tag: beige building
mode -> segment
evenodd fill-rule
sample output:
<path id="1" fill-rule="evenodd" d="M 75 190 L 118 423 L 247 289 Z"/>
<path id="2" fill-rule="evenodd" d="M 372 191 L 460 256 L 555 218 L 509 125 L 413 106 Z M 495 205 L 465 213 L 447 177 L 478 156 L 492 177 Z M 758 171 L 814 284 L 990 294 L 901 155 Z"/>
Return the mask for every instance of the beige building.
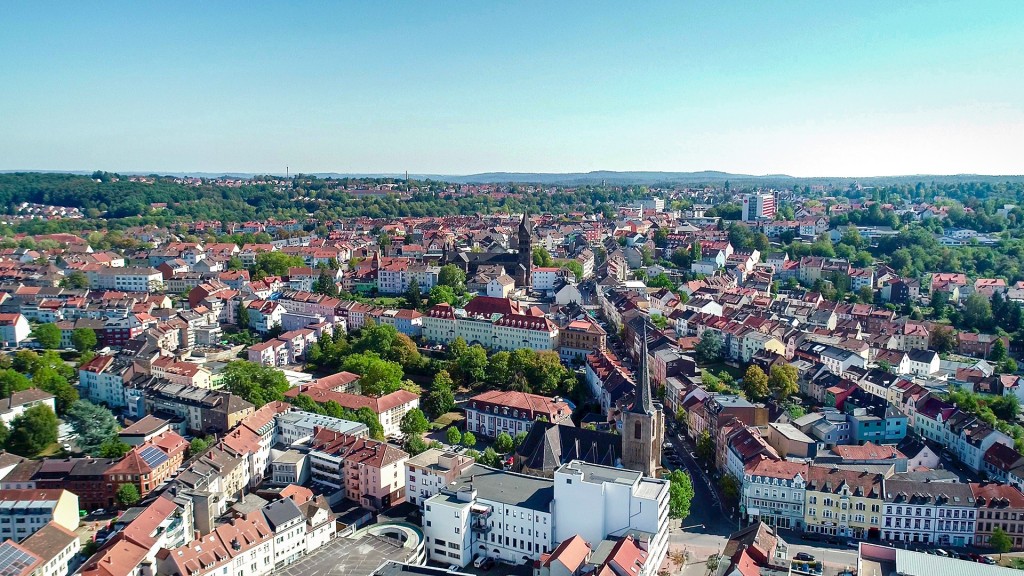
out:
<path id="1" fill-rule="evenodd" d="M 12 489 L 10 490 L 0 490 L 0 538 L 7 540 L 22 541 L 52 521 L 68 530 L 75 531 L 79 525 L 79 512 L 78 497 L 72 492 L 61 489 Z"/>

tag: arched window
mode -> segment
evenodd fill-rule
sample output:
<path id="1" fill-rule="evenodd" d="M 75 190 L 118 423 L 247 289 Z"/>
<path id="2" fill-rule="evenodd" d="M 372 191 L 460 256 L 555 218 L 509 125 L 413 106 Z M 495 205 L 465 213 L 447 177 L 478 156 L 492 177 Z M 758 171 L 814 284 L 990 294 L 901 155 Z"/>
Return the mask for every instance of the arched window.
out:
<path id="1" fill-rule="evenodd" d="M 639 420 L 634 423 L 634 439 L 642 439 L 642 424 Z"/>

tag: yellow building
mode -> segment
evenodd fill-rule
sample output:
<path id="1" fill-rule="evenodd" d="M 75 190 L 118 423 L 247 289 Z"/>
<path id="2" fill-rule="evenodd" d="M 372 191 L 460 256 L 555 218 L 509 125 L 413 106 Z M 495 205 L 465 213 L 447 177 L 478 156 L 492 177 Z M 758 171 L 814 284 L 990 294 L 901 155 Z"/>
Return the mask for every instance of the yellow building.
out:
<path id="1" fill-rule="evenodd" d="M 806 531 L 829 535 L 857 538 L 878 537 L 882 514 L 882 489 L 883 475 L 864 472 L 811 465 L 809 468 L 804 507 L 804 522 Z"/>

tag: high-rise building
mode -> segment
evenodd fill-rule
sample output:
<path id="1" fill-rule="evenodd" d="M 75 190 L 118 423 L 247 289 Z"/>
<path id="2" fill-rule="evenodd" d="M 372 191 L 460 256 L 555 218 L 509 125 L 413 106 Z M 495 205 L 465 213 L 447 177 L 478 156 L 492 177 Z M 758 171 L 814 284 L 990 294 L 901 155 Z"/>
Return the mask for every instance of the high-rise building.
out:
<path id="1" fill-rule="evenodd" d="M 625 468 L 638 471 L 647 476 L 654 476 L 661 457 L 664 438 L 664 416 L 662 410 L 654 405 L 649 379 L 646 325 L 641 335 L 641 347 L 634 404 L 623 416 L 622 435 L 622 463 Z"/>
<path id="2" fill-rule="evenodd" d="M 757 193 L 744 195 L 742 199 L 742 221 L 749 221 L 763 219 L 773 219 L 776 213 L 776 206 L 774 194 L 769 193 Z"/>

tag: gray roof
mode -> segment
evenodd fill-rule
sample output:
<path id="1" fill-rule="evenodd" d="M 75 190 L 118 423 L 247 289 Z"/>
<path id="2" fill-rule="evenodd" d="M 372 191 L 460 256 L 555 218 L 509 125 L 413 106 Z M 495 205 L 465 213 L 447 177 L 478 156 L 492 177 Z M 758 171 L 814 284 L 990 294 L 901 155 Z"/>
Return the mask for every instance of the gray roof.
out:
<path id="1" fill-rule="evenodd" d="M 448 487 L 454 490 L 470 486 L 477 491 L 478 498 L 546 512 L 550 511 L 554 495 L 553 480 L 498 470 L 477 464 L 473 464 Z"/>
<path id="2" fill-rule="evenodd" d="M 564 465 L 558 470 L 577 470 L 582 473 L 584 482 L 595 483 L 602 483 L 633 484 L 640 480 L 643 476 L 640 472 L 628 469 L 597 465 L 577 460 Z"/>
<path id="3" fill-rule="evenodd" d="M 896 548 L 896 569 L 899 574 L 907 576 L 1019 576 L 1020 572 L 1015 569 L 999 566 L 992 566 L 970 561 L 942 557 Z"/>
<path id="4" fill-rule="evenodd" d="M 262 511 L 266 519 L 269 526 L 276 532 L 279 527 L 290 522 L 303 519 L 302 512 L 291 498 L 283 498 L 264 507 Z"/>

